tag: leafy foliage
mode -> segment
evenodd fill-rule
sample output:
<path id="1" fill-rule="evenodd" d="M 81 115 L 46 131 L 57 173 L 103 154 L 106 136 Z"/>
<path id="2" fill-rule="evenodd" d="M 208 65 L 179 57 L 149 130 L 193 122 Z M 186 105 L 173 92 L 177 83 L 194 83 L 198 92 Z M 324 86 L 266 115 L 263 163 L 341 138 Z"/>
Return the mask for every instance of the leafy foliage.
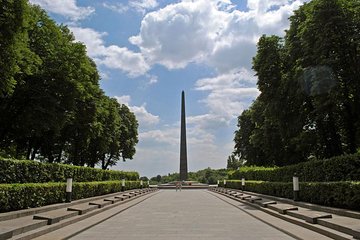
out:
<path id="1" fill-rule="evenodd" d="M 196 172 L 189 172 L 188 175 L 188 180 L 191 181 L 196 181 L 201 183 L 210 184 L 216 184 L 218 180 L 222 179 L 227 178 L 228 173 L 227 169 L 217 169 L 205 168 L 207 169 L 200 170 Z M 172 173 L 174 174 L 169 174 L 164 176 L 158 175 L 157 176 L 150 179 L 152 183 L 166 183 L 175 181 L 179 181 L 180 177 L 179 178 L 179 173 Z"/>
<path id="2" fill-rule="evenodd" d="M 253 60 L 253 67 L 258 78 L 258 87 L 261 93 L 251 107 L 240 115 L 238 119 L 238 129 L 235 133 L 235 152 L 247 165 L 270 166 L 284 166 L 306 161 L 314 157 L 320 159 L 346 154 L 356 153 L 360 148 L 360 81 L 359 77 L 360 67 L 360 26 L 359 22 L 360 8 L 358 0 L 313 0 L 300 7 L 290 19 L 290 27 L 284 39 L 274 36 L 263 36 L 259 39 L 257 53 Z"/>
<path id="3" fill-rule="evenodd" d="M 138 124 L 134 114 L 124 105 L 119 104 L 116 100 L 105 96 L 99 85 L 100 78 L 95 63 L 87 56 L 84 44 L 75 41 L 74 37 L 66 26 L 58 25 L 38 6 L 31 5 L 25 0 L 0 1 L 1 16 L 0 21 L 0 67 L 2 71 L 0 78 L 0 143 L 1 155 L 16 158 L 36 159 L 46 162 L 68 163 L 74 165 L 95 167 L 98 163 L 105 170 L 120 160 L 132 159 L 135 152 L 135 147 L 138 141 L 137 134 Z"/>
<path id="4" fill-rule="evenodd" d="M 24 184 L 0 184 L 0 212 L 5 212 L 23 209 L 43 206 L 56 203 L 61 203 L 65 201 L 65 195 L 66 183 L 26 183 Z M 103 182 L 77 182 L 73 183 L 73 190 L 72 199 L 74 200 L 96 196 L 117 192 L 121 191 L 121 181 L 105 181 Z M 126 181 L 125 186 L 125 190 L 140 188 L 140 181 Z M 145 182 L 143 187 L 147 187 Z"/>
<path id="5" fill-rule="evenodd" d="M 316 182 L 339 181 L 360 181 L 360 154 L 355 154 L 353 155 L 345 155 L 323 160 L 314 160 L 302 163 L 276 168 L 252 167 L 241 167 L 240 169 L 229 174 L 229 179 L 239 179 L 244 178 L 247 180 L 255 180 L 277 182 L 291 182 L 295 173 L 298 176 L 300 181 L 305 182 Z"/>
<path id="6" fill-rule="evenodd" d="M 67 177 L 72 177 L 74 181 L 79 182 L 105 181 L 125 179 L 130 180 L 138 180 L 140 175 L 136 172 L 129 172 L 109 170 L 104 170 L 86 167 L 73 166 L 62 164 L 50 163 L 43 163 L 26 160 L 10 160 L 0 159 L 0 183 L 34 183 L 57 182 L 65 182 Z"/>

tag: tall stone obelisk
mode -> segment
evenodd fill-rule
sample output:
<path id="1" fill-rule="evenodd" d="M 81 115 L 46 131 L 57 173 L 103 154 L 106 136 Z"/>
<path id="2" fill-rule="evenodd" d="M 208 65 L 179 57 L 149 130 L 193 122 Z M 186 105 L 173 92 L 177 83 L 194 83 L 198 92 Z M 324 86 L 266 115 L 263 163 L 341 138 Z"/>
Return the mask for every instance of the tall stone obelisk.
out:
<path id="1" fill-rule="evenodd" d="M 181 127 L 180 146 L 180 181 L 186 181 L 188 177 L 187 158 L 187 153 L 186 134 L 186 124 L 185 105 L 185 95 L 184 91 L 182 91 L 181 108 Z"/>

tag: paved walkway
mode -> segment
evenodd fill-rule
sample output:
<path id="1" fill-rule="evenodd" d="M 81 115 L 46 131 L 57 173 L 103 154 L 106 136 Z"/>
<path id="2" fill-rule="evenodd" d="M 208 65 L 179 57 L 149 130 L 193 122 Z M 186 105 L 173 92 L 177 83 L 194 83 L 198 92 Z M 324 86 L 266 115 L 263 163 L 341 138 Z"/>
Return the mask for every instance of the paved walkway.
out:
<path id="1" fill-rule="evenodd" d="M 169 240 L 178 239 L 195 240 L 204 239 L 208 240 L 215 239 L 243 239 L 252 240 L 271 239 L 284 240 L 293 238 L 231 205 L 223 201 L 209 192 L 200 190 L 190 190 L 178 192 L 170 190 L 163 191 L 133 207 L 77 235 L 71 239 L 77 240 L 108 239 L 144 239 Z"/>

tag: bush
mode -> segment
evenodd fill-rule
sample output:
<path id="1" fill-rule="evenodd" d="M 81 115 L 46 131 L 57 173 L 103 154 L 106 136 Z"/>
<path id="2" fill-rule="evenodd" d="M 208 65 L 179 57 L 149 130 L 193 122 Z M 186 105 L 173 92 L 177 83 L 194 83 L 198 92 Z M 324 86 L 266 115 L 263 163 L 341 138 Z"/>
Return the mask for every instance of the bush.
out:
<path id="1" fill-rule="evenodd" d="M 348 181 L 344 182 L 300 182 L 300 201 L 318 204 L 333 207 L 348 208 L 346 209 L 360 210 L 360 182 L 355 182 Z M 251 181 L 246 181 L 246 191 L 254 192 L 267 195 L 292 199 L 293 197 L 293 189 L 292 182 L 287 183 L 281 182 L 252 181 Z M 241 189 L 241 181 L 228 180 L 226 186 L 226 187 L 236 189 Z M 218 185 L 223 186 L 223 182 Z"/>
<path id="2" fill-rule="evenodd" d="M 307 182 L 317 182 L 340 181 L 360 181 L 360 154 L 354 154 L 352 155 L 345 155 L 323 160 L 314 160 L 293 165 L 277 168 L 242 167 L 242 168 L 229 174 L 229 179 L 239 179 L 243 178 L 250 180 L 258 180 L 276 182 L 290 182 L 295 173 L 299 176 L 300 181 Z"/>
<path id="3" fill-rule="evenodd" d="M 65 197 L 66 183 L 26 183 L 24 184 L 0 184 L 0 212 L 4 212 L 23 209 L 43 206 L 51 204 L 60 203 L 65 201 Z M 72 199 L 74 200 L 107 194 L 121 191 L 121 181 L 107 181 L 105 182 L 87 182 L 73 183 L 73 190 Z M 126 181 L 125 190 L 140 188 L 140 181 Z M 143 187 L 148 187 L 146 181 Z"/>
<path id="4" fill-rule="evenodd" d="M 49 163 L 44 163 L 28 160 L 16 160 L 0 159 L 0 183 L 35 183 L 58 182 L 64 182 L 66 178 L 72 176 L 74 181 L 79 182 L 104 181 L 118 180 L 122 179 L 133 180 L 139 179 L 139 174 L 136 172 L 129 172 L 109 170 L 105 170 L 87 167 L 82 167 L 63 164 Z"/>

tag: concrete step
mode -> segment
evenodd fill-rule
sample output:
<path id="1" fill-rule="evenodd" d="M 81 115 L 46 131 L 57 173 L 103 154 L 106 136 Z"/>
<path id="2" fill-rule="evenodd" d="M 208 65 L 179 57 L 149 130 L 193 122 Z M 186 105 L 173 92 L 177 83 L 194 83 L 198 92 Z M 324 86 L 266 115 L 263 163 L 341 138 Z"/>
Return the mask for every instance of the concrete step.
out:
<path id="1" fill-rule="evenodd" d="M 18 235 L 32 230 L 43 226 L 46 226 L 48 222 L 47 220 L 33 220 L 33 216 L 25 216 L 27 217 L 23 217 L 6 221 L 4 221 L 0 222 L 0 240 L 3 240 L 8 239 L 16 235 Z"/>
<path id="2" fill-rule="evenodd" d="M 246 195 L 244 194 L 238 197 L 242 200 L 245 200 L 251 198 L 251 195 Z"/>
<path id="3" fill-rule="evenodd" d="M 99 207 L 96 205 L 89 205 L 89 203 L 85 203 L 83 204 L 72 206 L 67 208 L 68 211 L 78 211 L 80 216 L 81 215 L 82 215 L 93 210 L 97 209 Z"/>
<path id="4" fill-rule="evenodd" d="M 100 200 L 89 202 L 89 205 L 95 205 L 99 207 L 97 208 L 102 208 L 108 205 L 113 204 L 109 201 L 104 201 L 104 199 L 103 199 L 101 200 Z"/>
<path id="5" fill-rule="evenodd" d="M 119 199 L 122 201 L 129 198 L 129 196 L 122 195 L 118 195 L 118 196 L 113 197 Z"/>
<path id="6" fill-rule="evenodd" d="M 98 209 L 99 210 L 89 214 L 89 216 L 96 214 L 100 211 L 101 212 L 100 208 L 104 206 L 111 205 L 111 201 L 104 201 L 105 198 L 109 200 L 122 201 L 118 198 L 112 198 L 113 194 L 102 199 L 94 201 L 90 198 L 87 203 L 83 200 L 78 204 L 71 205 L 67 204 L 63 204 L 61 208 L 46 211 L 48 209 L 52 209 L 49 206 L 43 207 L 45 211 L 39 208 L 35 211 L 41 211 L 30 216 L 23 216 L 25 210 L 20 210 L 19 213 L 13 211 L 12 216 L 8 217 L 8 213 L 0 224 L 0 240 L 3 240 L 12 238 L 24 240 L 25 239 L 32 239 L 24 236 L 40 236 L 42 229 L 49 227 L 50 230 L 61 227 L 66 222 L 72 222 L 76 221 L 77 217 L 86 217 L 90 211 Z M 54 224 L 61 221 L 61 225 Z M 150 193 L 158 190 L 154 189 Z M 89 202 L 94 204 L 90 206 Z M 86 216 L 81 216 L 79 215 L 86 215 Z M 119 204 L 114 204 L 115 206 Z M 16 216 L 20 217 L 14 218 Z"/>
<path id="7" fill-rule="evenodd" d="M 254 203 L 260 205 L 260 206 L 265 208 L 269 205 L 274 204 L 278 204 L 276 203 L 278 202 L 267 199 L 260 199 L 262 200 L 258 200 L 254 201 Z"/>
<path id="8" fill-rule="evenodd" d="M 240 192 L 234 194 L 231 196 L 238 197 L 239 197 L 243 195 L 243 193 L 238 193 Z"/>
<path id="9" fill-rule="evenodd" d="M 47 220 L 47 224 L 50 225 L 60 222 L 61 220 L 73 217 L 80 214 L 79 213 L 78 211 L 67 211 L 67 209 L 57 209 L 59 210 L 55 210 L 47 212 L 37 214 L 33 216 L 33 219 L 36 220 L 38 219 L 43 220 Z"/>
<path id="10" fill-rule="evenodd" d="M 268 208 L 274 210 L 278 212 L 278 213 L 285 214 L 288 212 L 286 211 L 291 211 L 298 210 L 298 207 L 292 205 L 286 204 L 282 204 L 278 203 L 276 204 L 268 205 Z"/>
<path id="11" fill-rule="evenodd" d="M 287 215 L 302 219 L 309 223 L 311 223 L 316 224 L 318 219 L 323 218 L 332 218 L 332 215 L 327 213 L 319 212 L 311 210 L 305 209 L 301 209 L 297 211 L 289 210 L 287 210 L 286 213 Z"/>
<path id="12" fill-rule="evenodd" d="M 104 201 L 108 201 L 112 203 L 112 204 L 116 202 L 121 201 L 121 199 L 113 197 L 114 198 L 105 198 Z"/>
<path id="13" fill-rule="evenodd" d="M 256 201 L 262 200 L 262 198 L 254 196 L 251 197 L 246 199 L 246 201 L 248 201 L 252 203 L 254 203 Z"/>
<path id="14" fill-rule="evenodd" d="M 348 234 L 352 236 L 356 239 L 360 239 L 360 220 L 347 217 L 333 215 L 333 218 L 329 219 L 318 219 L 317 222 L 320 225 L 339 231 Z"/>
<path id="15" fill-rule="evenodd" d="M 122 195 L 124 196 L 128 196 L 130 198 L 134 196 L 134 194 L 130 193 L 126 193 Z"/>
<path id="16" fill-rule="evenodd" d="M 262 200 L 256 200 L 252 203 L 249 202 L 251 198 L 244 201 L 253 206 L 258 205 L 262 206 L 258 208 L 274 216 L 276 216 L 282 219 L 304 227 L 322 234 L 333 239 L 360 239 L 360 219 L 350 217 L 346 217 L 324 212 L 314 210 L 296 206 L 297 205 L 288 204 L 263 198 Z M 253 197 L 257 195 L 250 194 L 248 195 Z M 227 195 L 229 197 L 235 199 L 234 197 Z"/>

